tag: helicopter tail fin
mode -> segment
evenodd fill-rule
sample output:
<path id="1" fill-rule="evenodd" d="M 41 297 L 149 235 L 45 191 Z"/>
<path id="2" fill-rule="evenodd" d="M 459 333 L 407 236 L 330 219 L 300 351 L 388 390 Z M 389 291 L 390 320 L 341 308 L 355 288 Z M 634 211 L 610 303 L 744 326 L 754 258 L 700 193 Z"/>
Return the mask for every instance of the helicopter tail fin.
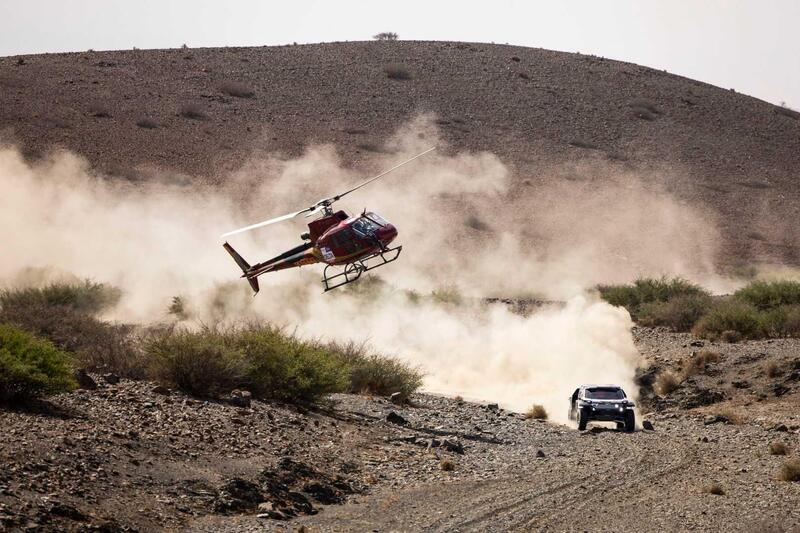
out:
<path id="1" fill-rule="evenodd" d="M 223 246 L 227 252 L 231 255 L 234 260 L 243 272 L 243 277 L 246 277 L 248 282 L 255 293 L 259 293 L 259 284 L 256 277 L 251 278 L 247 276 L 252 266 L 226 241 Z"/>

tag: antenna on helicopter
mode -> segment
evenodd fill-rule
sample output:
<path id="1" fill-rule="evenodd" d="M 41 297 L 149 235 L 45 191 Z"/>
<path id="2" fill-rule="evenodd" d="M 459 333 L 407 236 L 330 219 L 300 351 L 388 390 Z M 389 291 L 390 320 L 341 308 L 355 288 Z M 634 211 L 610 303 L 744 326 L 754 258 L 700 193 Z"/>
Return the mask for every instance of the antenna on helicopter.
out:
<path id="1" fill-rule="evenodd" d="M 332 214 L 331 205 L 345 196 L 386 175 L 400 167 L 436 149 L 436 147 L 432 147 L 416 155 L 375 176 L 344 192 L 328 198 L 321 199 L 313 205 L 307 208 L 271 219 L 225 233 L 222 238 L 248 231 L 279 222 L 291 219 L 306 212 L 308 217 L 312 216 L 321 210 L 324 215 Z"/>

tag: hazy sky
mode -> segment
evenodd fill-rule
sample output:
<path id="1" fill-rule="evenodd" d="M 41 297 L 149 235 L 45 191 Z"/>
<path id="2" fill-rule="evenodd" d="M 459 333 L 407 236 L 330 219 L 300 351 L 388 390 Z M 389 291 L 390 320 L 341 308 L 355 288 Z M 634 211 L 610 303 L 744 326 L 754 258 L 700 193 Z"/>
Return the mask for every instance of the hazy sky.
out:
<path id="1" fill-rule="evenodd" d="M 773 102 L 800 108 L 800 0 L 705 0 L 530 1 L 497 0 L 469 1 L 287 0 L 276 2 L 264 0 L 223 1 L 217 0 L 0 0 L 0 55 L 131 48 L 171 48 L 186 43 L 191 47 L 264 45 L 355 40 L 367 40 L 378 31 L 393 31 L 408 40 L 451 40 L 504 43 L 591 54 L 642 64 L 742 92 Z"/>

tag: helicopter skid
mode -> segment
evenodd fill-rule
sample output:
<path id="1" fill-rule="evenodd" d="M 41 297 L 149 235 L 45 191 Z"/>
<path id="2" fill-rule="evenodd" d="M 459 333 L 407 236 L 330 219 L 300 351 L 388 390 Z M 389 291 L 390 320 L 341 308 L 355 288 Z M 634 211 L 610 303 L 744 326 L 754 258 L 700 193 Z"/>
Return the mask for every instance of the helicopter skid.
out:
<path id="1" fill-rule="evenodd" d="M 387 248 L 381 251 L 365 257 L 353 262 L 342 265 L 327 265 L 324 270 L 322 282 L 324 286 L 324 293 L 334 289 L 353 282 L 359 279 L 362 273 L 379 267 L 397 260 L 402 250 L 402 245 L 392 248 Z M 342 271 L 329 277 L 328 272 L 332 267 L 334 269 L 342 267 Z"/>

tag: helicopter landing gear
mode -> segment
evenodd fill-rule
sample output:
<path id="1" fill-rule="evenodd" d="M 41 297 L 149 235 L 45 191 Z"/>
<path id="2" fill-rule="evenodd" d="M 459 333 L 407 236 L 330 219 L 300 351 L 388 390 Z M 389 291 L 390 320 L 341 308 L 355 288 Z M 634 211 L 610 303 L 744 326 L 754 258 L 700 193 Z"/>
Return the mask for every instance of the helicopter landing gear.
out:
<path id="1" fill-rule="evenodd" d="M 353 262 L 342 265 L 327 265 L 324 270 L 322 283 L 326 292 L 353 282 L 359 279 L 362 273 L 379 267 L 392 262 L 398 258 L 402 249 L 402 245 L 392 248 L 387 248 L 381 251 L 365 257 Z M 342 267 L 342 271 L 329 276 L 329 269 L 336 269 Z"/>

